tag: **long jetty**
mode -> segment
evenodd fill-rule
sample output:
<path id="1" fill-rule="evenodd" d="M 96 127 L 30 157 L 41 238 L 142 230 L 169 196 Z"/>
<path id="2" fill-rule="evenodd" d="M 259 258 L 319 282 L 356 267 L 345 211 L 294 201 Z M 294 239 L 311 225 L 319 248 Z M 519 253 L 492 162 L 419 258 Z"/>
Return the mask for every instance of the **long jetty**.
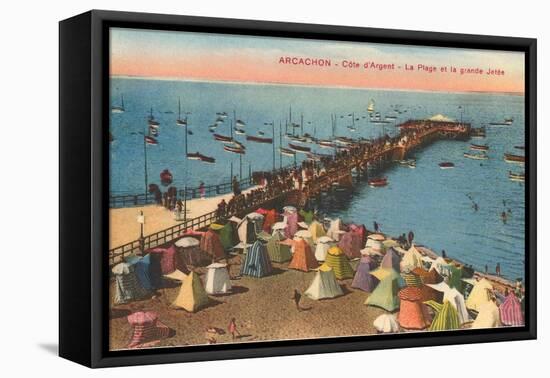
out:
<path id="1" fill-rule="evenodd" d="M 421 147 L 439 140 L 449 139 L 454 140 L 468 140 L 472 129 L 470 124 L 465 123 L 424 120 L 410 120 L 398 125 L 400 131 L 398 135 L 393 137 L 385 136 L 372 141 L 368 140 L 344 140 L 344 145 L 337 148 L 338 152 L 334 155 L 322 157 L 316 165 L 323 169 L 321 173 L 313 177 L 304 184 L 303 188 L 285 187 L 274 193 L 264 196 L 230 212 L 221 213 L 217 211 L 213 211 L 123 245 L 109 250 L 109 262 L 111 266 L 121 261 L 127 256 L 133 254 L 140 254 L 148 249 L 166 244 L 179 237 L 189 230 L 203 229 L 216 222 L 235 216 L 241 217 L 259 207 L 275 207 L 281 204 L 291 204 L 301 208 L 311 198 L 315 197 L 334 186 L 347 186 L 352 185 L 352 171 L 367 174 L 369 168 L 375 168 L 394 161 L 402 160 Z M 273 172 L 254 172 L 253 176 L 256 181 Z M 277 172 L 293 169 L 286 168 Z"/>

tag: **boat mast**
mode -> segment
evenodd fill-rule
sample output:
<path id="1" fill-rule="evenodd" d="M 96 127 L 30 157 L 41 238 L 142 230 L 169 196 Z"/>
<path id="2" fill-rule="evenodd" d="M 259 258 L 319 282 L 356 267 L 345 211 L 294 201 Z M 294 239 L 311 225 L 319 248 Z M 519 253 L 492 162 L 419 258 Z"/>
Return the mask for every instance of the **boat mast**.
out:
<path id="1" fill-rule="evenodd" d="M 188 132 L 188 128 L 187 126 L 184 130 L 185 142 L 185 151 L 186 157 L 187 159 L 188 151 L 188 138 L 187 134 Z M 186 127 L 187 125 L 187 117 L 186 115 L 185 119 Z"/>
<path id="2" fill-rule="evenodd" d="M 178 120 L 182 119 L 181 118 L 181 102 L 179 96 L 178 98 Z"/>
<path id="3" fill-rule="evenodd" d="M 279 125 L 279 159 L 280 167 L 282 170 L 282 150 L 281 152 L 282 144 L 282 123 L 280 120 Z"/>
<path id="4" fill-rule="evenodd" d="M 125 109 L 124 106 L 124 101 L 123 94 L 121 94 L 121 106 L 123 110 Z"/>
<path id="5" fill-rule="evenodd" d="M 272 145 L 273 163 L 273 170 L 274 172 L 276 168 L 275 165 L 275 130 L 274 121 L 272 121 Z"/>
<path id="6" fill-rule="evenodd" d="M 148 191 L 147 187 L 148 179 L 147 158 L 147 147 L 146 138 L 148 134 L 147 133 L 147 128 L 145 128 L 143 134 L 143 138 L 144 158 L 144 171 L 145 201 L 147 204 L 148 196 Z"/>
<path id="7" fill-rule="evenodd" d="M 303 126 L 303 114 L 301 114 L 301 120 L 300 124 L 301 130 L 301 135 L 302 137 L 304 133 Z"/>

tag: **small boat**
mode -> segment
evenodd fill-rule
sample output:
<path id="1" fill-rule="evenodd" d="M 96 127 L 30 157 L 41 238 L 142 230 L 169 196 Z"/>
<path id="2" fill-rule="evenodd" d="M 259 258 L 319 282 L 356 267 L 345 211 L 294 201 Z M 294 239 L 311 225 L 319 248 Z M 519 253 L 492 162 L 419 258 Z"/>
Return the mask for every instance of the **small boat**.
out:
<path id="1" fill-rule="evenodd" d="M 181 116 L 181 102 L 179 97 L 178 100 L 178 117 L 176 121 L 176 125 L 181 126 L 187 126 L 187 119 L 182 119 Z"/>
<path id="2" fill-rule="evenodd" d="M 451 169 L 455 167 L 454 163 L 450 162 L 442 162 L 438 164 L 441 169 Z"/>
<path id="3" fill-rule="evenodd" d="M 167 186 L 171 184 L 173 180 L 173 177 L 171 173 L 168 169 L 165 169 L 160 173 L 160 177 L 161 183 L 163 186 Z"/>
<path id="4" fill-rule="evenodd" d="M 371 119 L 370 122 L 374 124 L 387 124 L 391 123 L 390 121 L 375 119 Z"/>
<path id="5" fill-rule="evenodd" d="M 155 119 L 153 115 L 153 110 L 151 107 L 150 112 L 150 114 L 148 118 L 148 125 L 151 127 L 159 127 L 160 125 L 161 124 L 157 121 Z"/>
<path id="6" fill-rule="evenodd" d="M 123 95 L 121 95 L 121 103 L 120 105 L 116 105 L 112 107 L 111 112 L 116 114 L 117 113 L 124 113 L 125 111 Z"/>
<path id="7" fill-rule="evenodd" d="M 239 126 L 243 127 L 246 126 L 245 122 L 239 119 L 237 119 L 235 123 L 237 125 L 235 126 Z"/>
<path id="8" fill-rule="evenodd" d="M 288 138 L 289 139 L 295 142 L 300 143 L 306 143 L 307 141 L 307 139 L 303 137 L 291 135 L 289 135 Z"/>
<path id="9" fill-rule="evenodd" d="M 385 120 L 388 121 L 393 121 L 397 119 L 397 117 L 395 116 L 385 116 Z"/>
<path id="10" fill-rule="evenodd" d="M 295 144 L 289 143 L 288 145 L 291 150 L 298 152 L 304 153 L 311 152 L 311 148 L 310 147 L 300 146 Z"/>
<path id="11" fill-rule="evenodd" d="M 194 152 L 196 153 L 187 153 L 187 159 L 192 160 L 200 160 L 200 153 L 198 152 Z"/>
<path id="12" fill-rule="evenodd" d="M 226 142 L 232 142 L 234 138 L 226 136 L 219 134 L 213 134 L 215 140 Z"/>
<path id="13" fill-rule="evenodd" d="M 215 123 L 219 124 L 220 123 L 224 123 L 224 118 L 222 117 L 217 117 L 215 121 Z"/>
<path id="14" fill-rule="evenodd" d="M 509 153 L 505 153 L 504 156 L 504 160 L 509 163 L 514 163 L 521 164 L 525 163 L 525 156 L 510 154 Z"/>
<path id="15" fill-rule="evenodd" d="M 387 185 L 388 183 L 386 176 L 381 178 L 375 178 L 368 180 L 368 185 L 371 187 L 382 187 Z"/>
<path id="16" fill-rule="evenodd" d="M 336 143 L 348 146 L 352 144 L 353 144 L 353 139 L 345 137 L 336 137 L 334 140 Z"/>
<path id="17" fill-rule="evenodd" d="M 335 146 L 335 145 L 332 141 L 326 140 L 319 140 L 318 143 L 319 147 L 324 148 L 334 148 Z"/>
<path id="18" fill-rule="evenodd" d="M 144 139 L 145 143 L 151 145 L 158 145 L 158 141 L 153 137 L 149 136 L 145 136 Z"/>
<path id="19" fill-rule="evenodd" d="M 193 135 L 193 131 L 192 130 L 188 130 L 187 134 L 188 132 L 188 135 Z"/>
<path id="20" fill-rule="evenodd" d="M 240 154 L 245 154 L 245 149 L 244 149 L 241 147 L 233 145 L 225 144 L 223 148 L 224 148 L 225 151 Z"/>
<path id="21" fill-rule="evenodd" d="M 216 115 L 221 119 L 227 118 L 227 116 L 228 116 L 226 112 L 217 112 Z"/>
<path id="22" fill-rule="evenodd" d="M 348 126 L 348 128 L 350 131 L 351 132 L 355 132 L 356 130 L 356 128 L 352 126 Z"/>
<path id="23" fill-rule="evenodd" d="M 258 134 L 261 136 L 265 135 L 265 132 L 261 131 L 258 131 Z"/>
<path id="24" fill-rule="evenodd" d="M 487 151 L 489 150 L 489 146 L 485 144 L 486 145 L 472 144 L 474 143 L 470 144 L 470 149 L 472 150 L 483 151 Z"/>
<path id="25" fill-rule="evenodd" d="M 472 128 L 471 131 L 470 136 L 473 138 L 485 138 L 486 136 L 486 131 L 485 127 L 481 127 L 479 128 Z"/>
<path id="26" fill-rule="evenodd" d="M 372 98 L 369 102 L 367 109 L 368 114 L 369 113 L 372 113 L 374 110 L 375 103 L 373 99 Z"/>
<path id="27" fill-rule="evenodd" d="M 490 122 L 489 125 L 494 126 L 509 126 L 513 124 L 513 118 L 505 118 L 504 121 L 500 122 L 502 121 L 494 122 Z"/>
<path id="28" fill-rule="evenodd" d="M 514 121 L 513 117 L 508 117 L 510 118 L 506 118 L 505 117 L 504 122 L 511 125 Z"/>
<path id="29" fill-rule="evenodd" d="M 510 180 L 513 181 L 520 182 L 524 182 L 525 180 L 525 173 L 515 173 L 511 171 L 510 170 L 508 175 Z"/>
<path id="30" fill-rule="evenodd" d="M 214 164 L 216 162 L 215 158 L 211 157 L 202 154 L 198 154 L 200 155 L 199 158 L 200 161 L 210 164 Z"/>
<path id="31" fill-rule="evenodd" d="M 158 129 L 156 128 L 150 127 L 149 130 L 149 134 L 154 137 L 158 137 L 159 133 Z"/>
<path id="32" fill-rule="evenodd" d="M 280 149 L 280 153 L 283 155 L 288 156 L 295 156 L 296 154 L 296 152 L 290 149 L 281 147 Z"/>
<path id="33" fill-rule="evenodd" d="M 523 150 L 525 150 L 525 146 L 519 145 L 513 147 L 516 149 Z"/>
<path id="34" fill-rule="evenodd" d="M 398 162 L 399 165 L 411 168 L 416 168 L 416 160 L 414 159 L 407 159 L 398 161 Z"/>
<path id="35" fill-rule="evenodd" d="M 243 130 L 239 128 L 235 127 L 234 130 L 237 135 L 243 135 L 245 134 L 245 130 Z"/>
<path id="36" fill-rule="evenodd" d="M 257 136 L 253 136 L 247 135 L 245 139 L 253 142 L 270 144 L 273 143 L 273 139 L 271 138 Z"/>
<path id="37" fill-rule="evenodd" d="M 488 155 L 484 152 L 480 153 L 476 153 L 478 154 L 470 153 L 465 153 L 462 155 L 466 158 L 477 160 L 487 160 L 489 159 Z"/>

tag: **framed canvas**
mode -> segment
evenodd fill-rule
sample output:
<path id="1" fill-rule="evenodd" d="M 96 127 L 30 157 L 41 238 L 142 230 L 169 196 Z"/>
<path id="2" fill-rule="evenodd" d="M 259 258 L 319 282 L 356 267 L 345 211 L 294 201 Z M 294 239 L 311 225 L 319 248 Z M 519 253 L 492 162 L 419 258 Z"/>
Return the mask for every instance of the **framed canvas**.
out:
<path id="1" fill-rule="evenodd" d="M 532 39 L 102 11 L 92 11 L 60 22 L 60 356 L 91 367 L 145 364 L 531 339 L 536 336 L 536 41 Z"/>

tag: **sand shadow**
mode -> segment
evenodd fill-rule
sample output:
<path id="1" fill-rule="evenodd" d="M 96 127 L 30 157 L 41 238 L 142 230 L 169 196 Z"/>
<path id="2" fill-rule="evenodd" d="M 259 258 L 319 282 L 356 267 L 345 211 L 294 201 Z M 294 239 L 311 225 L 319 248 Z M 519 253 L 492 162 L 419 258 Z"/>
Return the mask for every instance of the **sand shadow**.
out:
<path id="1" fill-rule="evenodd" d="M 109 317 L 111 320 L 120 318 L 125 317 L 126 317 L 131 314 L 131 311 L 128 309 L 111 308 L 110 314 Z"/>
<path id="2" fill-rule="evenodd" d="M 306 312 L 312 310 L 313 308 L 312 306 L 306 307 L 304 307 L 300 306 L 300 310 L 299 308 L 298 312 Z"/>
<path id="3" fill-rule="evenodd" d="M 211 295 L 215 297 L 224 297 L 241 294 L 248 292 L 249 290 L 247 287 L 235 285 L 236 286 L 232 286 L 231 291 L 226 293 L 212 294 Z"/>

